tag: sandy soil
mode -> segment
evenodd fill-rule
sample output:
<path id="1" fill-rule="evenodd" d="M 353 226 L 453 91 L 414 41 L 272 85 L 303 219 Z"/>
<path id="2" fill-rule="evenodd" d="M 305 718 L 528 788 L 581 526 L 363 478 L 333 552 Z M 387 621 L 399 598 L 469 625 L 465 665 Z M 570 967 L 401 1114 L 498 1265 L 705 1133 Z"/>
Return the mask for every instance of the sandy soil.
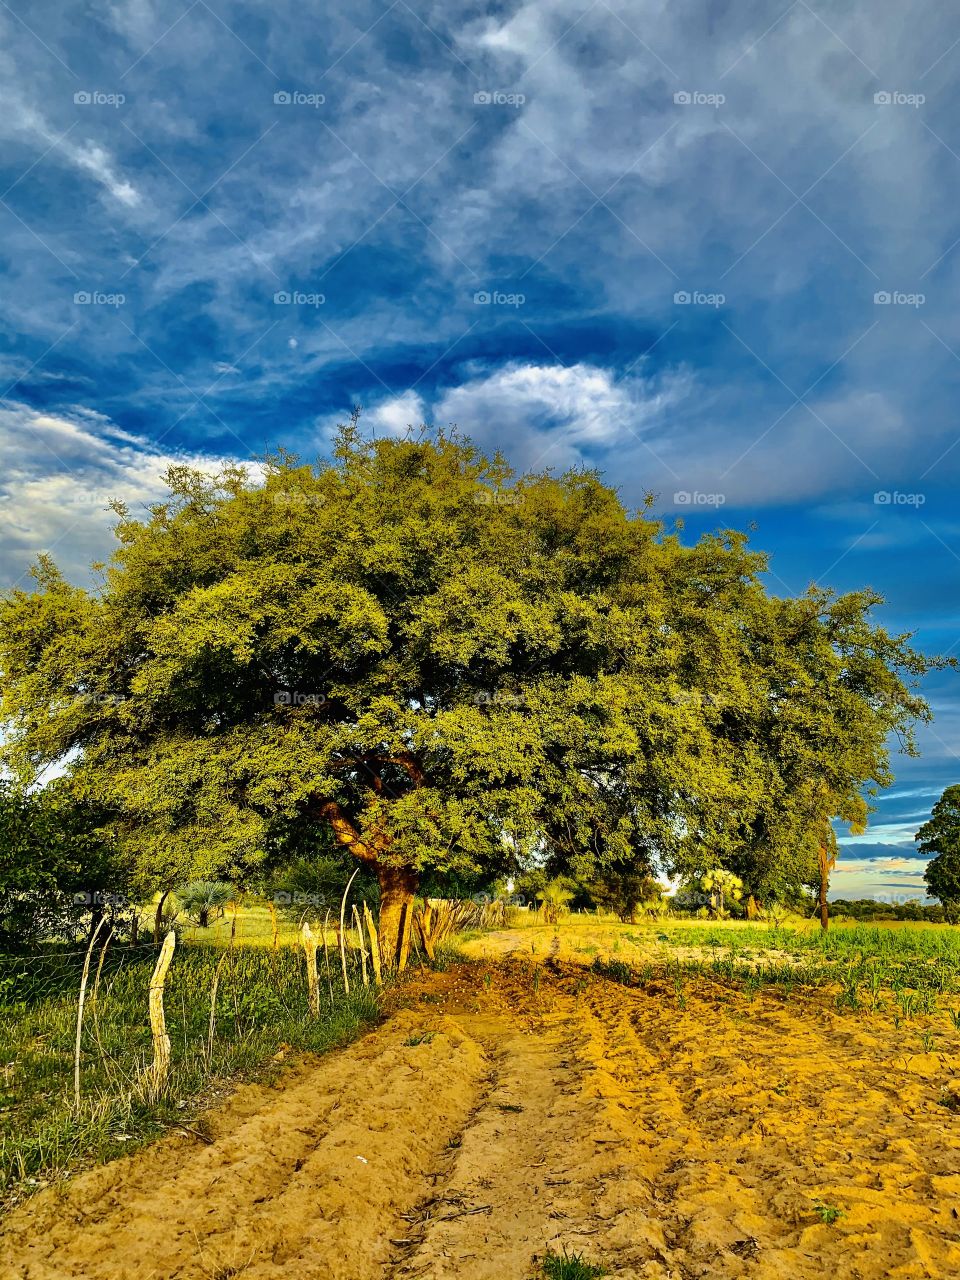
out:
<path id="1" fill-rule="evenodd" d="M 619 1277 L 649 1280 L 934 1277 L 960 1276 L 960 1115 L 938 1104 L 943 1088 L 960 1089 L 952 1056 L 917 1052 L 882 1018 L 836 1014 L 823 1003 L 762 994 L 750 1002 L 703 981 L 679 998 L 670 983 L 631 991 L 570 966 L 515 962 L 416 977 L 399 990 L 398 1007 L 383 1025 L 347 1050 L 291 1068 L 277 1087 L 246 1087 L 208 1121 L 211 1142 L 179 1137 L 43 1192 L 12 1214 L 0 1237 L 0 1277 L 21 1280 L 280 1280 L 413 1280 L 526 1280 L 547 1245 L 581 1251 Z M 822 1222 L 817 1203 L 842 1211 L 833 1223 Z"/>

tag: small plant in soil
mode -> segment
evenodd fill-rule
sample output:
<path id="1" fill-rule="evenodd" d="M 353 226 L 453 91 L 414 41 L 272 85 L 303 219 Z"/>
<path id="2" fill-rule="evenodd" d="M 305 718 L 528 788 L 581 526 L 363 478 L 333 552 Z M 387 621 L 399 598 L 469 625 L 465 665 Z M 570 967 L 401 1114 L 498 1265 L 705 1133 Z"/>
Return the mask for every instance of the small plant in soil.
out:
<path id="1" fill-rule="evenodd" d="M 597 1280 L 607 1274 L 607 1270 L 600 1265 L 587 1262 L 581 1253 L 569 1253 L 565 1248 L 559 1254 L 548 1248 L 541 1264 L 541 1270 L 547 1280 Z"/>
<path id="2" fill-rule="evenodd" d="M 813 1207 L 814 1211 L 820 1219 L 821 1222 L 827 1225 L 834 1225 L 842 1215 L 842 1210 L 836 1206 L 818 1202 Z"/>
<path id="3" fill-rule="evenodd" d="M 425 1044 L 429 1044 L 435 1036 L 435 1032 L 431 1031 L 416 1035 L 412 1035 L 403 1042 L 406 1047 L 413 1047 Z"/>

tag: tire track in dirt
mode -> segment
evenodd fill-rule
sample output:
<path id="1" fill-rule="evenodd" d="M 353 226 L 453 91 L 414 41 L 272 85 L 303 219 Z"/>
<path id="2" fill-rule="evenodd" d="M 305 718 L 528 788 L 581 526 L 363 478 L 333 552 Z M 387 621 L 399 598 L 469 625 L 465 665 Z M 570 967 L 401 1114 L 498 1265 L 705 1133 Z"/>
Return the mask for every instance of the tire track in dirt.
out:
<path id="1" fill-rule="evenodd" d="M 610 1164 L 603 1147 L 618 1140 L 606 1120 L 604 1101 L 591 1084 L 592 1065 L 583 1053 L 583 1028 L 573 1011 L 543 1013 L 534 1029 L 518 1026 L 515 1016 L 459 1015 L 458 1024 L 486 1047 L 496 1066 L 490 1091 L 462 1136 L 437 1191 L 424 1206 L 420 1234 L 394 1271 L 397 1280 L 420 1276 L 428 1280 L 465 1275 L 479 1278 L 529 1275 L 532 1254 L 550 1246 L 597 1251 L 602 1224 L 599 1206 Z"/>

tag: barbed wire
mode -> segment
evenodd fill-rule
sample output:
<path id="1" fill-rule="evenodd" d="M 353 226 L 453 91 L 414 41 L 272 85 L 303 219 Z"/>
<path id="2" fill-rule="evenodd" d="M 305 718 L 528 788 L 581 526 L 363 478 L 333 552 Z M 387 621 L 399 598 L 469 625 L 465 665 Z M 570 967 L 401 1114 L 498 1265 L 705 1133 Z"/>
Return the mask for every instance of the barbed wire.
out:
<path id="1" fill-rule="evenodd" d="M 29 952 L 17 953 L 0 951 L 0 965 L 17 962 L 30 963 L 37 961 L 52 961 L 74 957 L 86 957 L 88 948 L 84 947 L 77 950 L 49 952 Z M 133 951 L 158 950 L 162 942 L 149 941 L 144 943 L 120 943 L 113 946 L 109 955 L 123 956 Z M 296 938 L 284 941 L 281 933 L 278 938 L 279 946 L 294 947 L 298 945 Z M 227 950 L 231 947 L 228 939 L 216 950 Z M 235 945 L 243 946 L 242 935 L 238 934 Z M 95 947 L 94 954 L 99 949 Z"/>
<path id="2" fill-rule="evenodd" d="M 0 964 L 8 962 L 33 962 L 38 960 L 49 961 L 64 959 L 76 956 L 83 956 L 87 954 L 88 946 L 75 951 L 63 952 L 28 952 L 22 953 L 0 952 Z M 114 947 L 113 954 L 120 955 L 128 954 L 130 951 L 157 948 L 160 944 L 151 942 L 144 943 L 122 943 Z"/>

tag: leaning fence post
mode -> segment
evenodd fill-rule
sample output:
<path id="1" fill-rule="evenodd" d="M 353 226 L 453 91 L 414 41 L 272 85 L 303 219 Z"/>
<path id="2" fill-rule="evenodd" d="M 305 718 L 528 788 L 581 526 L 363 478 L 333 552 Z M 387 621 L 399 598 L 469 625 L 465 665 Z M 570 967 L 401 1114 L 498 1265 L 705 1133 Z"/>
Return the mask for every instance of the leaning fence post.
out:
<path id="1" fill-rule="evenodd" d="M 328 986 L 331 1009 L 334 1003 L 334 996 L 330 966 L 327 936 L 330 913 L 329 909 L 327 909 L 322 929 L 322 936 L 324 952 L 325 970 Z"/>
<path id="2" fill-rule="evenodd" d="M 106 1056 L 100 1033 L 98 1010 L 98 992 L 100 979 L 108 946 L 114 934 L 114 928 L 111 926 L 100 952 L 93 990 L 90 1001 L 94 1020 L 94 1031 L 98 1046 L 103 1060 Z"/>
<path id="3" fill-rule="evenodd" d="M 340 916 L 340 948 L 342 972 L 345 994 L 349 995 L 350 990 L 347 972 L 346 955 L 344 938 L 345 924 L 345 910 L 348 893 L 354 879 L 360 869 L 358 867 L 350 877 L 345 888 L 341 903 Z"/>
<path id="4" fill-rule="evenodd" d="M 366 959 L 366 949 L 364 939 L 364 934 L 359 914 L 355 903 L 352 907 L 352 914 L 354 921 L 355 928 L 358 933 L 361 961 L 363 986 L 369 987 L 369 980 L 367 972 Z"/>
<path id="5" fill-rule="evenodd" d="M 375 924 L 366 901 L 363 906 L 363 912 L 370 944 L 370 951 L 375 981 L 378 986 L 382 986 L 382 977 L 379 946 L 379 940 Z"/>
<path id="6" fill-rule="evenodd" d="M 175 932 L 171 929 L 165 937 L 149 987 L 149 1014 L 153 1041 L 154 1059 L 149 1074 L 151 1086 L 154 1092 L 159 1092 L 166 1081 L 169 1070 L 171 1050 L 171 1042 L 166 1030 L 163 1000 L 164 985 L 176 942 Z"/>
<path id="7" fill-rule="evenodd" d="M 220 972 L 230 952 L 225 949 L 216 967 L 211 986 L 210 1005 L 210 1013 L 208 1030 L 207 1057 L 208 1070 L 212 1063 L 212 1058 L 215 1034 L 217 992 Z"/>
<path id="8" fill-rule="evenodd" d="M 317 950 L 317 942 L 307 921 L 304 921 L 301 932 L 301 936 L 306 958 L 309 1008 L 313 1016 L 319 1016 L 319 993 L 316 954 Z"/>

